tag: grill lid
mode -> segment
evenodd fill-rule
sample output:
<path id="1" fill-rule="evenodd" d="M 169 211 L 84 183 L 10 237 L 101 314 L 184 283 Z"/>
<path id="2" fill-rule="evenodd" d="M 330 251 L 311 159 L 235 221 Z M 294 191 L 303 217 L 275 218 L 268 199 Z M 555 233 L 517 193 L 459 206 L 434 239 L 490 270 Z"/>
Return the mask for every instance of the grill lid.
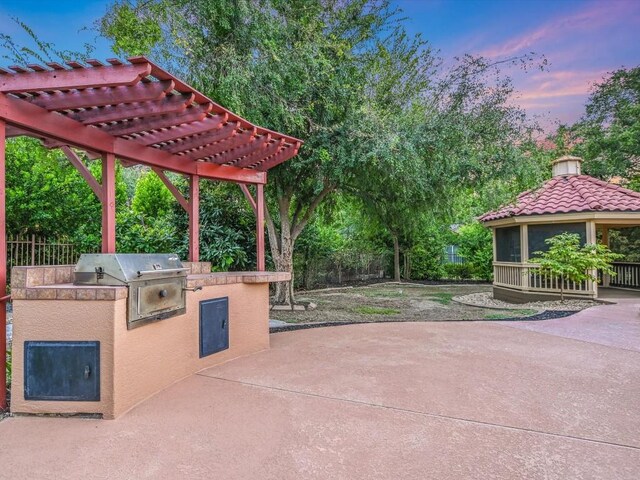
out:
<path id="1" fill-rule="evenodd" d="M 75 268 L 75 284 L 96 285 L 127 285 L 131 282 L 163 278 L 186 277 L 188 269 L 183 266 L 176 254 L 117 254 L 82 254 Z"/>

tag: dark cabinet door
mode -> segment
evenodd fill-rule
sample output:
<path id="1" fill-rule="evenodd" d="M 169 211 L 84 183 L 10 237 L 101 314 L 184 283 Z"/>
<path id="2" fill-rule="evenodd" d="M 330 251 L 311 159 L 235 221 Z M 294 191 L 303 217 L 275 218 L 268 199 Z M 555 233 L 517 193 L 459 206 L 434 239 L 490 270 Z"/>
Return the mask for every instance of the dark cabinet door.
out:
<path id="1" fill-rule="evenodd" d="M 201 358 L 229 348 L 229 324 L 228 301 L 227 297 L 200 301 L 200 317 L 199 321 L 200 341 L 200 356 Z"/>
<path id="2" fill-rule="evenodd" d="M 96 341 L 26 341 L 24 345 L 25 366 L 24 373 L 24 395 L 26 400 L 90 401 L 100 401 L 100 342 Z"/>

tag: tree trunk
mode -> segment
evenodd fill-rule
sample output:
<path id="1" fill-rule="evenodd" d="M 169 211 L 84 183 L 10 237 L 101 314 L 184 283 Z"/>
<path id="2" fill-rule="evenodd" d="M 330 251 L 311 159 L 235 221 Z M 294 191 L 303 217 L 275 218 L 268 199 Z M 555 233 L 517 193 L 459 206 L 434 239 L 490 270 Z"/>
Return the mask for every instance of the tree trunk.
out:
<path id="1" fill-rule="evenodd" d="M 295 302 L 293 286 L 294 282 L 293 256 L 295 241 L 309 221 L 315 210 L 327 195 L 335 189 L 332 185 L 326 185 L 324 189 L 304 207 L 302 203 L 298 203 L 291 217 L 290 208 L 293 200 L 293 191 L 284 191 L 279 194 L 277 199 L 280 224 L 277 228 L 265 201 L 265 219 L 267 226 L 269 245 L 276 270 L 280 272 L 289 272 L 291 276 L 291 282 L 277 282 L 275 288 L 274 304 L 291 305 L 292 309 Z"/>
<path id="2" fill-rule="evenodd" d="M 401 281 L 400 270 L 400 261 L 399 240 L 397 234 L 392 234 L 393 241 L 394 247 L 394 279 L 397 283 Z"/>
<path id="3" fill-rule="evenodd" d="M 291 272 L 291 282 L 277 282 L 275 285 L 275 297 L 274 301 L 276 304 L 293 305 L 295 300 L 293 294 L 293 289 L 292 287 L 294 278 L 293 263 L 293 251 L 294 243 L 289 239 L 282 239 L 282 246 L 279 252 L 272 252 L 273 260 L 275 265 L 276 271 L 283 272 Z"/>

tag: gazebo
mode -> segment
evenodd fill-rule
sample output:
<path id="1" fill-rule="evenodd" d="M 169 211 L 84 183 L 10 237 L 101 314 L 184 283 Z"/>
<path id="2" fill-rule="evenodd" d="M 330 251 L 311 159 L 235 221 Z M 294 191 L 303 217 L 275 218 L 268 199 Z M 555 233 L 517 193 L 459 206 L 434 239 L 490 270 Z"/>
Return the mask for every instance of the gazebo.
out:
<path id="1" fill-rule="evenodd" d="M 558 234 L 566 232 L 579 234 L 583 243 L 601 243 L 609 245 L 609 231 L 613 229 L 640 226 L 640 193 L 581 174 L 582 159 L 574 156 L 564 156 L 552 162 L 553 176 L 538 189 L 520 194 L 514 204 L 484 214 L 478 219 L 493 230 L 493 267 L 494 271 L 493 292 L 495 298 L 516 303 L 559 298 L 560 291 L 560 279 L 541 275 L 536 264 L 530 261 L 535 252 L 547 250 L 545 240 Z M 618 262 L 613 265 L 617 275 L 610 279 L 608 275 L 599 275 L 603 287 L 640 289 L 640 264 Z M 587 298 L 594 299 L 598 297 L 598 283 L 589 280 L 581 283 L 565 282 L 564 290 L 569 298 Z"/>
<path id="2" fill-rule="evenodd" d="M 115 219 L 115 161 L 125 166 L 146 165 L 158 175 L 189 215 L 189 262 L 177 270 L 189 272 L 182 293 L 185 313 L 129 331 L 127 298 L 131 295 L 127 287 L 74 285 L 74 266 L 16 267 L 11 275 L 14 318 L 12 411 L 35 413 L 97 413 L 112 419 L 145 398 L 185 376 L 206 367 L 268 347 L 268 282 L 290 280 L 289 272 L 265 272 L 264 211 L 264 189 L 268 170 L 296 156 L 303 141 L 256 125 L 231 112 L 144 57 L 117 60 L 37 64 L 0 69 L 0 290 L 0 328 L 4 333 L 5 323 L 6 246 L 5 233 L 5 138 L 24 135 L 39 138 L 48 148 L 60 148 L 93 190 L 102 205 L 102 253 L 116 253 Z M 199 260 L 199 186 L 202 179 L 238 183 L 256 215 L 257 272 L 211 273 L 211 265 Z M 5 407 L 5 333 L 0 334 L 0 411 Z M 102 161 L 101 182 L 95 179 L 77 152 Z M 187 177 L 189 184 L 188 195 L 183 195 L 166 174 L 167 170 Z M 39 362 L 30 358 L 27 349 L 41 356 Z M 168 296 L 166 289 L 158 292 L 160 299 Z M 71 367 L 85 364 L 83 372 Z"/>

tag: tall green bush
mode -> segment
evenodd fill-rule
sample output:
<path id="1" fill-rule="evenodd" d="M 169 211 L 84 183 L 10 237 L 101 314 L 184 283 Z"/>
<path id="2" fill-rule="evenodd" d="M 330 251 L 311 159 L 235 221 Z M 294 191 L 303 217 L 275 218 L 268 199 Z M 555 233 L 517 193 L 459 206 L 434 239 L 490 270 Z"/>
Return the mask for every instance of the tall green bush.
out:
<path id="1" fill-rule="evenodd" d="M 473 277 L 484 280 L 491 280 L 493 275 L 493 245 L 492 234 L 490 230 L 484 227 L 478 222 L 469 224 L 459 227 L 456 242 L 459 248 L 458 252 L 465 260 L 472 272 Z"/>

